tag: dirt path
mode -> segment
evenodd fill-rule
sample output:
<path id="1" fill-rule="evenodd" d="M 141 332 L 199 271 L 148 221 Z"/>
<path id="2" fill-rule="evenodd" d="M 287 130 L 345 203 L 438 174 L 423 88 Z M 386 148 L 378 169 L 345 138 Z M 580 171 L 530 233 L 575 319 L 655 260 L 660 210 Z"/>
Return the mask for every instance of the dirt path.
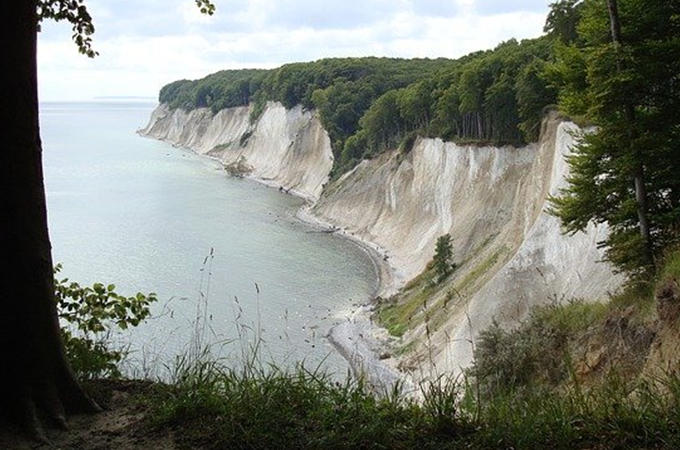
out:
<path id="1" fill-rule="evenodd" d="M 99 450 L 114 449 L 177 449 L 172 431 L 160 431 L 151 429 L 145 421 L 149 412 L 149 405 L 133 399 L 135 395 L 143 392 L 150 387 L 150 383 L 135 381 L 100 381 L 93 385 L 94 391 L 93 395 L 104 409 L 101 413 L 89 415 L 75 415 L 68 418 L 69 430 L 65 431 L 46 427 L 45 432 L 51 444 L 42 444 L 28 439 L 15 429 L 6 427 L 0 428 L 0 449 L 35 449 L 39 450 L 56 449 L 95 449 Z"/>

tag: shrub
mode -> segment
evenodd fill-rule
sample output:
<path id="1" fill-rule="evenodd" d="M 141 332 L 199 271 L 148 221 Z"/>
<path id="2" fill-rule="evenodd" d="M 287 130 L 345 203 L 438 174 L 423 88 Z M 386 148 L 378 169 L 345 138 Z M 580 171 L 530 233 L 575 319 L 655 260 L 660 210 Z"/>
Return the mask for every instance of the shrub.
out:
<path id="1" fill-rule="evenodd" d="M 157 300 L 155 293 L 145 295 L 141 293 L 128 297 L 117 294 L 113 283 L 106 286 L 98 282 L 89 287 L 84 287 L 65 278 L 60 280 L 56 276 L 61 269 L 61 264 L 57 264 L 54 270 L 55 276 L 55 293 L 58 315 L 61 325 L 61 333 L 66 355 L 73 370 L 79 378 L 90 379 L 100 377 L 120 377 L 118 364 L 124 357 L 127 351 L 123 348 L 113 349 L 107 341 L 115 327 L 122 330 L 138 325 L 150 315 L 149 305 Z"/>
<path id="2" fill-rule="evenodd" d="M 554 385 L 565 379 L 569 372 L 569 340 L 577 331 L 585 329 L 604 314 L 605 306 L 597 304 L 588 304 L 582 301 L 575 300 L 562 305 L 554 304 L 534 308 L 528 319 L 515 329 L 505 330 L 495 322 L 487 329 L 481 332 L 475 350 L 475 362 L 468 372 L 479 384 L 483 395 L 492 396 L 523 389 L 533 384 L 543 384 Z"/>

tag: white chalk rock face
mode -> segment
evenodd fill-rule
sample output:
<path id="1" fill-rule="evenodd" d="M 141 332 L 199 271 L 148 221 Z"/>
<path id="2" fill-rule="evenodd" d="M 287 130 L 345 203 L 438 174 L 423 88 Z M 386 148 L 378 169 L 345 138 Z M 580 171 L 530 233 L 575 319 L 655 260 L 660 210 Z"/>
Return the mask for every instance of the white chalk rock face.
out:
<path id="1" fill-rule="evenodd" d="M 152 114 L 149 124 L 139 133 L 217 158 L 227 166 L 236 165 L 239 171 L 246 175 L 275 186 L 280 186 L 312 201 L 318 199 L 326 182 L 333 164 L 333 156 L 328 135 L 314 112 L 304 111 L 301 106 L 288 110 L 279 103 L 268 102 L 262 114 L 254 124 L 249 123 L 251 107 L 237 107 L 225 109 L 214 115 L 207 107 L 186 112 L 180 109 L 172 110 L 165 104 L 160 104 Z"/>
<path id="2" fill-rule="evenodd" d="M 408 156 L 393 151 L 370 161 L 364 161 L 353 171 L 331 185 L 314 208 L 314 213 L 329 222 L 335 223 L 361 238 L 376 243 L 385 249 L 402 283 L 418 275 L 432 258 L 437 237 L 450 232 L 454 239 L 454 253 L 458 255 L 470 254 L 485 240 L 497 238 L 499 234 L 519 229 L 520 234 L 537 212 L 522 194 L 530 177 L 536 154 L 536 145 L 524 148 L 459 146 L 439 139 L 418 139 Z"/>
<path id="3" fill-rule="evenodd" d="M 624 281 L 624 276 L 614 274 L 610 265 L 603 262 L 603 250 L 597 246 L 608 234 L 608 226 L 590 224 L 585 231 L 570 235 L 563 234 L 559 219 L 548 214 L 544 204 L 539 215 L 526 232 L 520 246 L 496 274 L 469 299 L 466 312 L 451 316 L 445 326 L 449 335 L 440 347 L 439 366 L 442 370 L 458 371 L 472 362 L 473 352 L 469 341 L 474 341 L 479 331 L 485 329 L 495 320 L 502 325 L 512 326 L 526 316 L 531 307 L 552 302 L 562 302 L 573 299 L 592 301 L 605 300 L 608 294 L 618 289 Z M 557 195 L 566 184 L 566 178 L 569 172 L 565 158 L 574 146 L 574 133 L 580 130 L 572 123 L 562 122 L 557 125 L 554 141 L 544 142 L 542 152 L 547 157 L 553 155 L 549 178 L 545 180 L 549 195 Z"/>
<path id="4" fill-rule="evenodd" d="M 362 163 L 353 171 L 330 185 L 312 211 L 324 220 L 339 225 L 358 237 L 378 244 L 385 249 L 401 283 L 418 275 L 432 258 L 437 237 L 450 232 L 454 242 L 454 254 L 460 267 L 441 291 L 454 288 L 463 294 L 448 309 L 432 312 L 445 315 L 437 332 L 428 339 L 428 355 L 434 359 L 437 371 L 458 371 L 472 362 L 472 343 L 479 332 L 496 320 L 509 327 L 525 317 L 530 307 L 551 301 L 572 299 L 603 300 L 623 283 L 622 277 L 613 275 L 611 266 L 602 262 L 603 252 L 596 244 L 607 236 L 607 227 L 590 225 L 584 233 L 564 236 L 558 219 L 546 213 L 548 195 L 557 195 L 568 174 L 568 167 L 564 158 L 573 146 L 578 127 L 553 115 L 544 121 L 540 142 L 523 148 L 462 146 L 435 139 L 419 139 L 407 156 L 395 151 Z M 415 329 L 413 335 L 423 334 L 423 330 Z"/>

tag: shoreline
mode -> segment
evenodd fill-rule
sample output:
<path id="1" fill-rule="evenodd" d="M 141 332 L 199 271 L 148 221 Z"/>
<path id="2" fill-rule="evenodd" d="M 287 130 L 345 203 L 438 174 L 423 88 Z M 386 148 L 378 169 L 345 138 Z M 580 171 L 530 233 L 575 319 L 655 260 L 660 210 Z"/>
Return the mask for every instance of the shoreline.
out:
<path id="1" fill-rule="evenodd" d="M 377 279 L 373 294 L 367 299 L 351 310 L 338 311 L 339 323 L 331 327 L 326 336 L 329 342 L 348 363 L 355 376 L 364 378 L 376 393 L 389 393 L 398 382 L 405 392 L 413 392 L 415 389 L 408 375 L 396 368 L 396 358 L 392 357 L 393 343 L 388 342 L 392 339 L 386 329 L 374 323 L 371 316 L 376 303 L 376 299 L 380 297 L 387 298 L 396 294 L 403 281 L 397 275 L 397 270 L 388 261 L 387 252 L 375 243 L 365 240 L 331 223 L 324 221 L 310 211 L 318 199 L 295 190 L 283 188 L 283 193 L 302 199 L 305 203 L 295 211 L 294 217 L 301 222 L 313 228 L 341 236 L 356 245 L 364 251 L 372 262 Z M 222 168 L 227 168 L 218 158 L 196 152 L 191 148 L 175 144 L 167 140 L 153 137 L 139 129 L 136 133 L 142 137 L 154 139 L 169 144 L 176 148 L 188 150 L 197 155 L 219 163 Z M 243 178 L 280 190 L 281 186 L 269 180 L 247 175 Z"/>
<path id="2" fill-rule="evenodd" d="M 311 226 L 339 235 L 363 249 L 372 261 L 377 277 L 377 285 L 373 295 L 365 302 L 349 310 L 340 312 L 341 322 L 332 327 L 326 336 L 329 342 L 349 364 L 355 377 L 363 379 L 374 393 L 381 395 L 388 395 L 398 386 L 405 395 L 412 396 L 416 390 L 415 384 L 409 376 L 397 368 L 398 359 L 392 355 L 396 338 L 392 337 L 387 330 L 374 322 L 372 318 L 377 299 L 381 297 L 388 298 L 398 292 L 396 271 L 387 261 L 386 252 L 379 245 L 364 240 L 334 225 L 322 220 L 311 212 L 312 204 L 308 203 L 298 210 L 296 217 L 301 221 Z"/>
<path id="3" fill-rule="evenodd" d="M 371 302 L 378 297 L 387 298 L 395 295 L 398 291 L 398 279 L 396 275 L 397 271 L 388 261 L 387 251 L 375 243 L 363 239 L 347 231 L 336 225 L 326 221 L 313 214 L 311 210 L 315 202 L 302 198 L 306 200 L 306 204 L 299 208 L 295 215 L 297 219 L 306 224 L 322 231 L 338 235 L 360 247 L 368 256 L 373 264 L 377 279 L 376 286 L 372 295 Z"/>

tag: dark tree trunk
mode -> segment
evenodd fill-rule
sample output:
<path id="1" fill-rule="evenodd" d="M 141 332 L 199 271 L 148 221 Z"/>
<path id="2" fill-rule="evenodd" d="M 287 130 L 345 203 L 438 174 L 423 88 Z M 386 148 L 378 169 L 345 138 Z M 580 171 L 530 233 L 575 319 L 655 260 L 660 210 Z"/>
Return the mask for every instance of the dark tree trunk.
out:
<path id="1" fill-rule="evenodd" d="M 609 11 L 611 33 L 613 41 L 616 45 L 621 45 L 621 27 L 619 17 L 617 0 L 607 0 L 608 11 Z"/>
<path id="2" fill-rule="evenodd" d="M 654 255 L 653 244 L 648 216 L 648 198 L 645 182 L 645 171 L 642 152 L 638 147 L 632 148 L 635 161 L 635 166 L 633 175 L 636 201 L 639 231 L 644 243 L 644 256 L 646 264 L 653 268 L 654 265 Z M 617 0 L 607 0 L 608 9 L 610 20 L 610 27 L 613 42 L 618 52 L 622 44 L 622 35 Z M 634 106 L 630 102 L 626 102 L 624 108 L 624 112 L 626 119 L 630 125 L 629 132 L 630 146 L 634 146 L 635 132 L 633 128 L 636 119 Z M 617 69 L 620 73 L 623 69 L 621 59 L 617 59 Z"/>
<path id="3" fill-rule="evenodd" d="M 481 113 L 477 112 L 476 114 L 477 122 L 477 131 L 478 139 L 483 139 L 484 137 L 484 133 L 482 121 Z"/>
<path id="4" fill-rule="evenodd" d="M 0 239 L 2 243 L 3 279 L 0 288 L 0 307 L 3 321 L 0 330 L 0 348 L 3 353 L 0 368 L 0 400 L 3 411 L 36 432 L 40 430 L 35 414 L 36 408 L 42 410 L 59 425 L 65 425 L 65 412 L 92 411 L 97 409 L 80 388 L 66 362 L 60 337 L 54 294 L 51 251 L 48 233 L 38 116 L 36 51 L 37 29 L 36 2 L 27 0 L 2 1 L 0 9 L 4 81 L 0 88 L 0 121 L 3 125 L 2 142 L 3 148 L 0 152 L 0 215 Z"/>

